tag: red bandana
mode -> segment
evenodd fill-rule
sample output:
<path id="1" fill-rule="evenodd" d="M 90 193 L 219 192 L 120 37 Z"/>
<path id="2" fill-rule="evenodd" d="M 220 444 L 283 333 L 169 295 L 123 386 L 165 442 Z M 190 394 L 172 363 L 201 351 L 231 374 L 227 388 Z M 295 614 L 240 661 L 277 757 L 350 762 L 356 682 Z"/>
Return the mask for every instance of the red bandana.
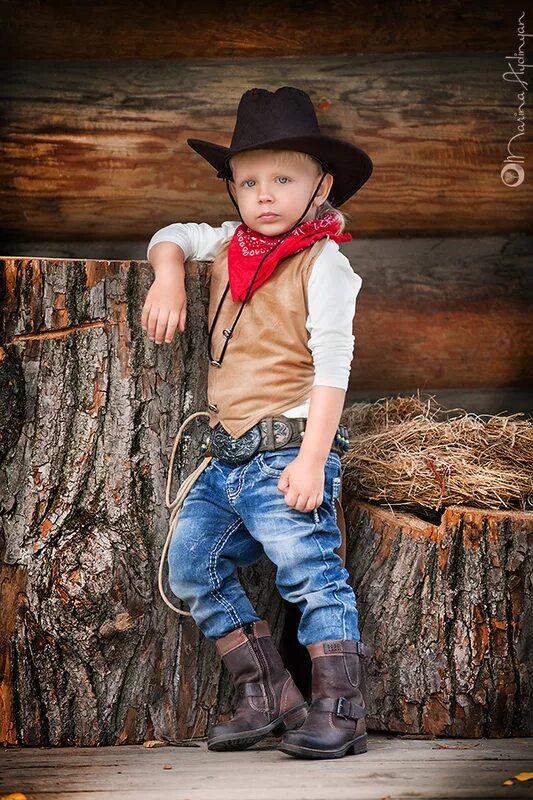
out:
<path id="1" fill-rule="evenodd" d="M 228 248 L 228 276 L 233 300 L 244 300 L 245 296 L 254 274 L 262 258 L 285 234 L 270 237 L 255 231 L 243 223 L 236 228 Z M 329 212 L 324 217 L 303 222 L 265 259 L 255 279 L 249 296 L 266 281 L 281 260 L 291 254 L 301 251 L 327 235 L 336 242 L 343 242 L 352 240 L 351 233 L 340 233 L 340 222 L 335 214 Z"/>

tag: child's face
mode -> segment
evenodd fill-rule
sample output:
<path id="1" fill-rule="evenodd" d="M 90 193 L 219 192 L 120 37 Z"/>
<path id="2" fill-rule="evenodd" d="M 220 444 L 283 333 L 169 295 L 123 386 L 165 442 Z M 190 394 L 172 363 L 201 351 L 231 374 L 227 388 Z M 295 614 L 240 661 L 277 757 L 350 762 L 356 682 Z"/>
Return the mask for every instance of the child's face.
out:
<path id="1" fill-rule="evenodd" d="M 322 174 L 320 165 L 312 159 L 290 151 L 252 150 L 234 156 L 231 161 L 233 176 L 232 182 L 235 196 L 243 221 L 252 229 L 267 236 L 277 236 L 289 230 L 297 221 L 303 212 L 319 182 Z M 302 222 L 315 218 L 317 208 L 326 200 L 333 182 L 333 175 L 327 174 L 313 203 Z M 266 212 L 275 216 L 262 217 Z"/>

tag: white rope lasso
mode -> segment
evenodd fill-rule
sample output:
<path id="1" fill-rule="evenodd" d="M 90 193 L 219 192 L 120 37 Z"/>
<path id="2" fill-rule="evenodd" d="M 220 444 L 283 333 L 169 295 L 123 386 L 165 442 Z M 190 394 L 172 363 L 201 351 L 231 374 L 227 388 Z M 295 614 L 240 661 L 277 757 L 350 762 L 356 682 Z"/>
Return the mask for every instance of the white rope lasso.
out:
<path id="1" fill-rule="evenodd" d="M 201 473 L 208 465 L 212 459 L 212 455 L 206 456 L 199 465 L 181 484 L 173 501 L 170 500 L 170 491 L 172 479 L 172 473 L 175 454 L 184 429 L 191 420 L 200 416 L 210 416 L 209 412 L 195 412 L 185 419 L 179 429 L 175 438 L 170 460 L 167 479 L 165 499 L 167 507 L 171 510 L 168 533 L 163 548 L 158 571 L 158 585 L 160 593 L 165 603 L 178 614 L 191 616 L 191 613 L 178 608 L 172 604 L 165 594 L 163 587 L 163 570 L 170 541 L 175 530 L 180 511 L 186 496 Z"/>

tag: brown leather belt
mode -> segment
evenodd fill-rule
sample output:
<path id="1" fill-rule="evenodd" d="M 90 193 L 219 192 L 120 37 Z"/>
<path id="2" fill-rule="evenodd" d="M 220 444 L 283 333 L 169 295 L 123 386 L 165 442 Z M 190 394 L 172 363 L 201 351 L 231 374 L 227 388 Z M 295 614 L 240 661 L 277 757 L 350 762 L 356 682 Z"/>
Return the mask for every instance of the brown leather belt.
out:
<path id="1" fill-rule="evenodd" d="M 211 439 L 207 454 L 233 464 L 243 463 L 262 451 L 282 449 L 289 447 L 300 447 L 307 422 L 307 417 L 297 417 L 293 418 L 282 415 L 265 417 L 238 438 L 231 436 L 219 422 L 211 431 Z M 349 435 L 347 427 L 340 424 L 335 434 L 331 449 L 340 455 L 349 449 Z"/>

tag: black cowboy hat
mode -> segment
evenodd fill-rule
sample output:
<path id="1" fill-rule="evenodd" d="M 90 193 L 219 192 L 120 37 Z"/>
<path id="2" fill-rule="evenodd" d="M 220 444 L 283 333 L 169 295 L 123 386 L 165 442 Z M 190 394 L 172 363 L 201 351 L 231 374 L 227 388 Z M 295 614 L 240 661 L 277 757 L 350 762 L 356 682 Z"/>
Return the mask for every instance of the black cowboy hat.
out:
<path id="1" fill-rule="evenodd" d="M 188 145 L 210 163 L 217 171 L 217 177 L 232 180 L 232 174 L 228 159 L 237 153 L 260 148 L 292 150 L 306 153 L 319 161 L 327 172 L 331 173 L 334 179 L 328 199 L 331 204 L 336 207 L 341 205 L 361 188 L 371 175 L 373 167 L 372 160 L 364 150 L 344 140 L 321 134 L 312 101 L 305 91 L 285 85 L 274 92 L 259 88 L 250 89 L 243 94 L 239 103 L 236 122 L 230 147 L 194 138 L 187 138 Z"/>

